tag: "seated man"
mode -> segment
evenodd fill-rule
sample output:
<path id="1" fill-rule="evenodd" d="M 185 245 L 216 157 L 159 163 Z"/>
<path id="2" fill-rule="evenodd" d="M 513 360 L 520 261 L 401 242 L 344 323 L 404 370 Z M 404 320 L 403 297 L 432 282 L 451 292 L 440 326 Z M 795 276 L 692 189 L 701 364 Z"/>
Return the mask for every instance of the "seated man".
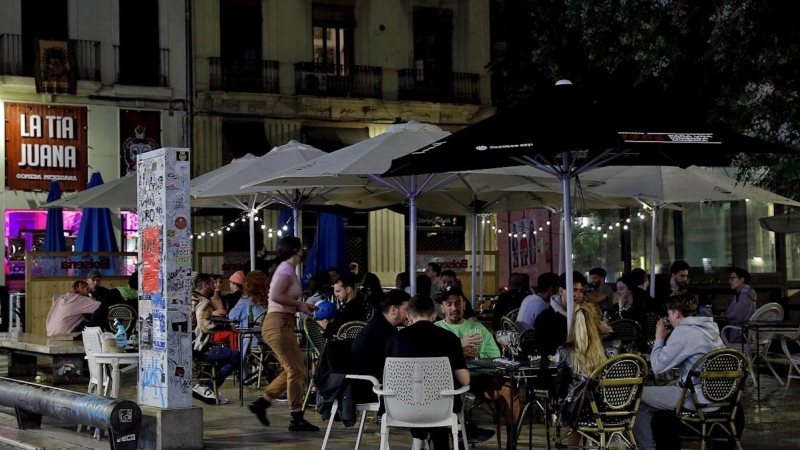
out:
<path id="1" fill-rule="evenodd" d="M 342 304 L 333 319 L 329 321 L 322 320 L 320 324 L 325 330 L 324 334 L 329 339 L 333 338 L 343 324 L 353 321 L 358 321 L 365 322 L 367 318 L 367 306 L 362 295 L 356 289 L 356 284 L 351 274 L 345 273 L 338 278 L 334 285 L 334 293 L 337 298 Z"/>
<path id="2" fill-rule="evenodd" d="M 381 380 L 386 357 L 386 347 L 388 342 L 396 334 L 398 326 L 406 326 L 408 322 L 407 306 L 410 296 L 404 291 L 393 289 L 386 294 L 382 302 L 382 314 L 376 314 L 360 332 L 353 342 L 351 352 L 351 369 L 354 374 L 371 375 Z"/>
<path id="3" fill-rule="evenodd" d="M 138 311 L 138 270 L 135 270 L 129 277 L 127 286 L 120 286 L 113 289 L 109 290 L 107 295 L 99 302 L 99 306 L 92 316 L 91 321 L 91 326 L 99 327 L 106 331 L 110 331 L 109 318 L 108 316 L 110 307 L 119 304 L 125 304 L 132 307 L 134 311 Z"/>
<path id="4" fill-rule="evenodd" d="M 89 292 L 88 296 L 98 301 L 102 301 L 109 292 L 109 289 L 102 286 L 102 276 L 99 271 L 95 270 L 91 270 L 87 275 L 86 281 L 89 287 Z"/>
<path id="5" fill-rule="evenodd" d="M 728 325 L 740 326 L 742 322 L 750 320 L 756 308 L 757 296 L 755 290 L 749 286 L 750 278 L 749 272 L 740 268 L 731 268 L 726 271 L 730 274 L 729 282 L 734 294 L 730 304 L 727 309 L 725 314 Z M 745 342 L 741 331 L 733 329 L 727 337 L 728 342 L 737 343 Z"/>
<path id="6" fill-rule="evenodd" d="M 466 368 L 466 363 L 460 340 L 452 333 L 435 326 L 432 322 L 437 317 L 433 301 L 427 295 L 419 295 L 410 299 L 408 303 L 408 321 L 410 325 L 402 330 L 398 331 L 388 344 L 386 353 L 387 357 L 417 358 L 436 357 L 448 357 L 453 371 L 454 388 L 470 384 L 470 374 Z M 434 450 L 450 449 L 450 433 L 448 429 L 444 428 L 427 429 L 423 428 L 412 428 L 411 433 L 414 438 L 426 439 L 429 433 L 433 442 Z M 461 407 L 456 404 L 454 410 Z"/>
<path id="7" fill-rule="evenodd" d="M 195 336 L 193 351 L 202 354 L 205 361 L 219 364 L 214 382 L 217 392 L 225 380 L 238 366 L 240 362 L 240 353 L 227 347 L 213 346 L 213 334 L 220 331 L 228 331 L 235 330 L 235 326 L 228 322 L 218 322 L 212 321 L 212 317 L 214 308 L 209 298 L 213 293 L 213 285 L 207 275 L 199 274 L 195 281 L 196 292 L 199 302 L 196 306 L 194 313 L 196 320 Z M 215 399 L 213 386 L 197 384 L 193 388 L 193 396 L 206 403 L 215 404 L 218 398 L 219 404 L 226 404 L 230 401 L 220 394 Z"/>
<path id="8" fill-rule="evenodd" d="M 549 302 L 551 296 L 556 292 L 559 278 L 558 275 L 551 272 L 542 273 L 538 278 L 535 293 L 526 297 L 523 301 L 517 319 L 518 325 L 524 330 L 534 328 L 534 324 L 538 316 L 545 310 L 550 309 Z"/>
<path id="9" fill-rule="evenodd" d="M 510 275 L 508 281 L 508 290 L 499 295 L 496 302 L 493 315 L 493 330 L 501 330 L 501 318 L 513 310 L 520 308 L 524 299 L 530 295 L 530 277 L 526 274 L 514 272 Z"/>
<path id="10" fill-rule="evenodd" d="M 81 331 L 88 324 L 85 315 L 93 313 L 100 306 L 100 302 L 88 297 L 88 293 L 89 287 L 86 281 L 80 280 L 73 283 L 72 287 L 72 291 L 60 296 L 52 305 L 48 313 L 46 320 L 46 328 L 47 336 L 51 336 Z"/>
<path id="11" fill-rule="evenodd" d="M 654 450 L 656 446 L 652 433 L 651 418 L 653 412 L 661 410 L 674 410 L 683 390 L 682 386 L 693 364 L 704 355 L 711 351 L 724 347 L 719 335 L 719 330 L 712 317 L 695 317 L 698 306 L 698 300 L 691 293 L 682 293 L 669 298 L 667 305 L 669 326 L 663 320 L 659 321 L 656 330 L 656 339 L 650 358 L 652 370 L 655 374 L 661 374 L 675 367 L 680 367 L 679 383 L 669 386 L 644 386 L 641 404 L 638 411 L 634 426 L 634 435 L 640 450 Z M 693 401 L 689 397 L 685 401 L 685 407 L 693 407 Z M 698 397 L 704 402 L 703 394 L 698 391 Z"/>
<path id="12" fill-rule="evenodd" d="M 449 286 L 454 286 L 461 289 L 461 282 L 457 277 L 454 271 L 449 269 L 447 269 L 442 271 L 440 276 L 441 290 L 432 296 L 437 312 L 437 320 L 444 320 L 444 315 L 441 310 L 441 299 L 443 294 Z M 470 301 L 466 297 L 462 297 L 462 300 L 465 306 L 464 319 L 475 321 L 479 321 Z"/>
<path id="13" fill-rule="evenodd" d="M 553 295 L 550 300 L 550 305 L 554 311 L 566 317 L 567 317 L 567 306 L 566 277 L 566 273 L 562 273 L 559 278 L 558 292 L 557 295 Z M 573 274 L 573 300 L 576 305 L 583 300 L 587 283 L 587 279 L 579 272 L 575 271 Z"/>
<path id="14" fill-rule="evenodd" d="M 441 307 L 446 319 L 434 324 L 455 334 L 461 341 L 464 356 L 474 358 L 496 358 L 500 356 L 500 351 L 491 333 L 480 323 L 469 321 L 463 318 L 464 305 L 463 294 L 459 288 L 451 287 L 443 292 Z M 471 392 L 488 400 L 495 400 L 504 399 L 506 403 L 506 423 L 509 428 L 509 435 L 512 435 L 511 431 L 516 429 L 515 421 L 519 419 L 519 398 L 512 399 L 510 386 L 501 378 L 493 375 L 485 374 L 472 374 Z M 481 442 L 491 437 L 490 431 L 486 432 L 469 427 L 467 432 L 472 434 L 471 440 Z"/>

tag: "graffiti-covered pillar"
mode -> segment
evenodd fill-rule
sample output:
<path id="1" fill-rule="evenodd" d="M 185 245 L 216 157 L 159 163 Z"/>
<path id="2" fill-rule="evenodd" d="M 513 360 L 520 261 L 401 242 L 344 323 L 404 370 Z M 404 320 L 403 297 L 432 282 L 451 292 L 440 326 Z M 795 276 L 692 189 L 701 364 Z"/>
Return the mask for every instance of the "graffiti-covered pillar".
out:
<path id="1" fill-rule="evenodd" d="M 184 408 L 192 406 L 191 295 L 193 285 L 191 276 L 192 244 L 190 213 L 190 163 L 189 148 L 162 148 L 138 155 L 137 172 L 139 231 L 139 304 L 140 375 L 138 382 L 138 402 L 143 405 L 161 408 Z"/>

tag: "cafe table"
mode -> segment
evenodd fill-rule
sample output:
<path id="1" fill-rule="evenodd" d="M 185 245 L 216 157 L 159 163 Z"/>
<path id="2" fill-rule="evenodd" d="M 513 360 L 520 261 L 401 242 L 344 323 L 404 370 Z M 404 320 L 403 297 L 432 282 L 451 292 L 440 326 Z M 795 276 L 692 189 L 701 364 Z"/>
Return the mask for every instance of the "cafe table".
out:
<path id="1" fill-rule="evenodd" d="M 467 368 L 472 371 L 478 371 L 482 372 L 491 371 L 502 377 L 511 381 L 510 386 L 512 399 L 516 398 L 518 388 L 516 384 L 523 380 L 531 380 L 545 376 L 551 376 L 555 373 L 556 364 L 548 359 L 545 364 L 540 364 L 540 359 L 527 360 L 521 361 L 510 361 L 504 358 L 482 358 L 478 359 L 467 359 Z M 528 416 L 528 448 L 532 449 L 533 416 L 531 410 Z M 507 429 L 507 442 L 516 442 L 517 438 L 517 429 Z M 546 433 L 547 438 L 546 447 L 550 449 L 549 435 L 550 434 Z M 512 409 L 512 422 L 516 423 L 516 418 L 513 417 L 513 407 Z"/>

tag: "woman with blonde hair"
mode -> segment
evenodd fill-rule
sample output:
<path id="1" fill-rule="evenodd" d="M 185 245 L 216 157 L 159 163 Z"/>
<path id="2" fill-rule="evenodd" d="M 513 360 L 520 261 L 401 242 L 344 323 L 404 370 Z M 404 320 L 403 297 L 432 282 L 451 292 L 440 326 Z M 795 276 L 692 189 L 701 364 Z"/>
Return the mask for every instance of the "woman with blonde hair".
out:
<path id="1" fill-rule="evenodd" d="M 602 335 L 609 331 L 608 326 L 603 323 L 601 310 L 597 305 L 587 302 L 583 302 L 576 306 L 573 317 L 572 326 L 565 344 L 560 347 L 557 354 L 557 370 L 556 391 L 561 413 L 559 417 L 559 425 L 564 426 L 569 426 L 574 423 L 580 413 L 579 408 L 583 391 L 587 384 L 588 378 L 594 370 L 607 360 L 609 355 L 615 351 L 604 344 Z M 572 434 L 571 439 L 570 444 L 577 444 L 572 439 L 580 439 L 580 435 Z"/>

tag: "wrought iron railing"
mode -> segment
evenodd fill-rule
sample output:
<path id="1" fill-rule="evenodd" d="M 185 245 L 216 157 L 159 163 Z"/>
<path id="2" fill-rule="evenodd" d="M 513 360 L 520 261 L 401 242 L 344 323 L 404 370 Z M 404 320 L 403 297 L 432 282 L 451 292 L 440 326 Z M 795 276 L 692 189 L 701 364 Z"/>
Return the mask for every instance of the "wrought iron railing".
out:
<path id="1" fill-rule="evenodd" d="M 0 74 L 16 76 L 34 76 L 34 54 L 23 58 L 23 39 L 21 35 L 11 34 L 0 34 Z M 100 81 L 100 42 L 85 40 L 70 40 L 74 44 L 77 79 L 82 80 Z"/>
<path id="2" fill-rule="evenodd" d="M 262 93 L 279 93 L 279 63 L 276 61 L 249 59 L 212 57 L 209 61 L 210 69 L 210 89 L 216 91 Z"/>
<path id="3" fill-rule="evenodd" d="M 128 67 L 123 65 L 121 54 L 129 50 L 118 45 L 114 45 L 114 65 L 116 84 L 122 84 L 144 86 L 160 86 L 165 87 L 169 86 L 169 49 L 159 49 L 159 53 L 158 68 L 149 67 L 143 64 L 141 65 Z M 133 48 L 131 51 L 140 53 L 142 49 Z"/>
<path id="4" fill-rule="evenodd" d="M 415 69 L 403 69 L 398 71 L 398 98 L 402 100 L 425 101 L 462 104 L 480 104 L 480 75 L 476 74 L 445 71 L 438 71 Z"/>
<path id="5" fill-rule="evenodd" d="M 322 64 L 310 62 L 300 62 L 295 64 L 296 95 L 313 95 L 337 97 L 366 98 L 382 98 L 382 67 L 350 65 Z"/>

